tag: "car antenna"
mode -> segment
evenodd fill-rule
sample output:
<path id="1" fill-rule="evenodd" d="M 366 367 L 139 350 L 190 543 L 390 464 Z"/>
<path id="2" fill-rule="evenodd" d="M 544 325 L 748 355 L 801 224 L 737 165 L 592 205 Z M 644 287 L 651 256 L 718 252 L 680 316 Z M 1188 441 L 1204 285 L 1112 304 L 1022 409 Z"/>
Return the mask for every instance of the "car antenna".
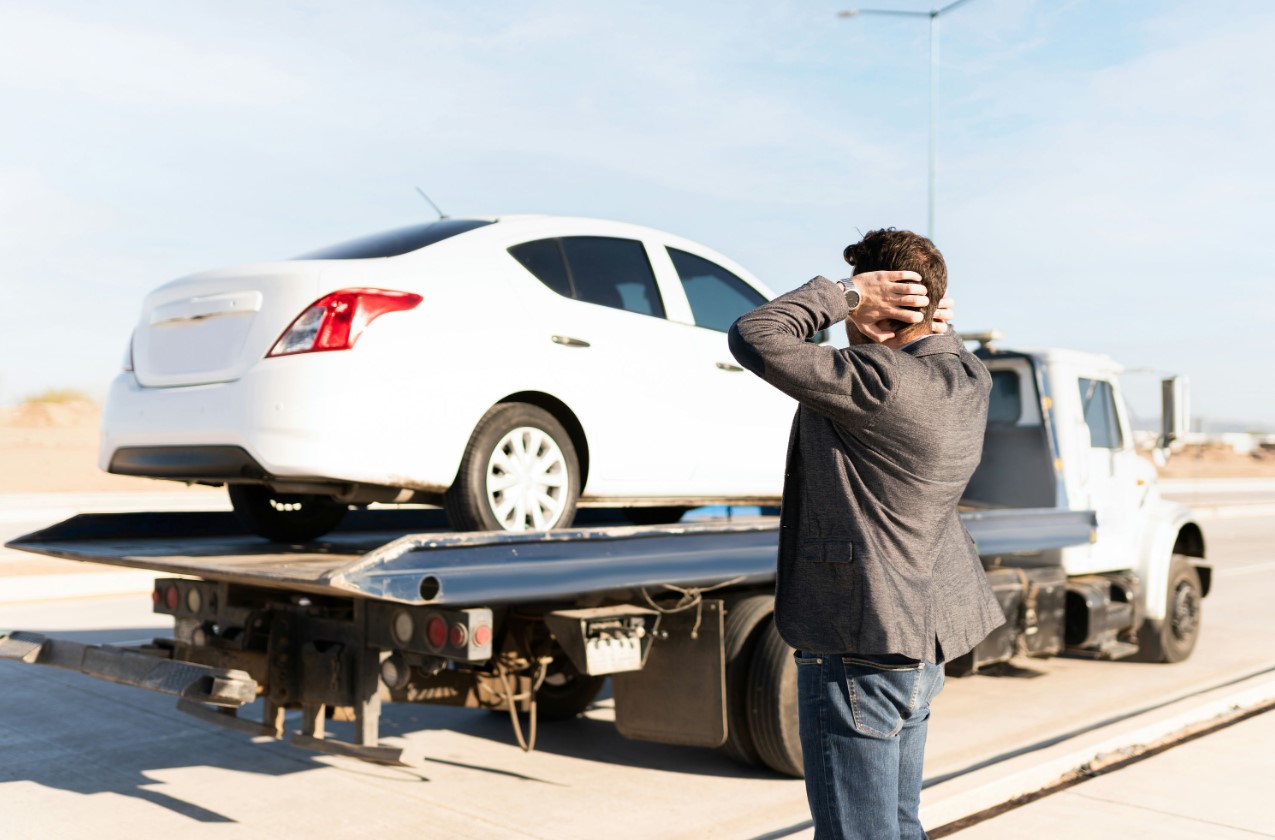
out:
<path id="1" fill-rule="evenodd" d="M 415 189 L 433 208 L 439 215 L 439 220 L 446 220 L 450 218 L 448 215 L 444 214 L 441 210 L 425 192 L 422 188 L 416 185 Z"/>

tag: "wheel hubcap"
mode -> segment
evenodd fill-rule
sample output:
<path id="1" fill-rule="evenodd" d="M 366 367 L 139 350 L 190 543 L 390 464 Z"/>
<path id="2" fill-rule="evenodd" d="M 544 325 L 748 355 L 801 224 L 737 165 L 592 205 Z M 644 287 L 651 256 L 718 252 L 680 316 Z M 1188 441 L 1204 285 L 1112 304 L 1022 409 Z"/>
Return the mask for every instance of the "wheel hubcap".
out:
<path id="1" fill-rule="evenodd" d="M 1191 638 L 1195 633 L 1198 626 L 1198 601 L 1194 590 L 1189 584 L 1183 583 L 1178 586 L 1174 592 L 1173 609 L 1171 619 L 1171 629 L 1175 637 L 1179 640 L 1185 640 Z"/>
<path id="2" fill-rule="evenodd" d="M 568 488 L 568 473 L 566 459 L 558 444 L 543 430 L 533 427 L 518 427 L 502 437 L 489 459 L 486 475 L 487 500 L 492 512 L 502 528 L 511 531 L 548 529 L 557 525 L 565 507 Z"/>

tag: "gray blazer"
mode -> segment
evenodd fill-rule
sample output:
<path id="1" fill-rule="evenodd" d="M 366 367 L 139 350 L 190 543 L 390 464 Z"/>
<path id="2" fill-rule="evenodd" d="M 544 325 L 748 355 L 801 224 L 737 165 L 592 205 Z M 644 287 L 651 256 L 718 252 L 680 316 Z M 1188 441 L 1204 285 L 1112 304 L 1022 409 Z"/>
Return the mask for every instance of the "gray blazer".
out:
<path id="1" fill-rule="evenodd" d="M 968 652 L 1006 619 L 987 582 L 973 542 L 958 518 L 957 504 L 980 459 L 991 380 L 985 367 L 955 335 L 934 335 L 897 350 L 875 344 L 838 349 L 809 343 L 806 339 L 849 315 L 843 293 L 831 280 L 820 277 L 742 316 L 729 331 L 730 349 L 739 363 L 800 403 L 790 433 L 781 520 L 776 601 L 776 627 L 789 646 L 815 653 L 895 654 L 930 662 L 954 658 Z"/>

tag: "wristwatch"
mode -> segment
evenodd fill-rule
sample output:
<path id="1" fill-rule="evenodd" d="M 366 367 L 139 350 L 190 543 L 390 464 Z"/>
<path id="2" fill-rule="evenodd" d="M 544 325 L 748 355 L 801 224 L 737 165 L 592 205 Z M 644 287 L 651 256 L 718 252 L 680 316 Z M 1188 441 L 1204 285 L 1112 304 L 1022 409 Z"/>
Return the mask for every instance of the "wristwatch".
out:
<path id="1" fill-rule="evenodd" d="M 861 303 L 861 294 L 855 287 L 851 278 L 848 278 L 836 281 L 844 293 L 846 302 L 850 312 L 852 315 Z"/>

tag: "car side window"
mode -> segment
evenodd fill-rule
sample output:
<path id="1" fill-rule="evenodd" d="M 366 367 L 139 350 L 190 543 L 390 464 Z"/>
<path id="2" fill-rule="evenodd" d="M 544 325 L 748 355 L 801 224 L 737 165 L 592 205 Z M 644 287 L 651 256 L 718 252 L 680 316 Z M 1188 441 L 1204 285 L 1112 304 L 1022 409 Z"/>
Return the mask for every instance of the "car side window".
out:
<path id="1" fill-rule="evenodd" d="M 508 248 L 509 253 L 530 272 L 549 288 L 563 296 L 572 297 L 572 292 L 560 244 L 556 238 L 528 242 Z"/>
<path id="2" fill-rule="evenodd" d="M 619 238 L 580 236 L 561 239 L 575 296 L 578 300 L 656 317 L 665 317 L 665 311 L 643 242 Z"/>
<path id="3" fill-rule="evenodd" d="M 739 317 L 766 302 L 765 297 L 732 273 L 710 261 L 695 255 L 671 247 L 667 250 L 678 274 L 687 297 L 697 326 L 719 331 L 726 332 Z"/>
<path id="4" fill-rule="evenodd" d="M 1080 378 L 1079 387 L 1085 421 L 1089 429 L 1092 448 L 1120 449 L 1123 444 L 1122 433 L 1118 423 L 1112 386 L 1109 382 Z"/>
<path id="5" fill-rule="evenodd" d="M 644 246 L 640 241 L 605 237 L 570 237 L 538 240 L 509 247 L 508 252 L 543 284 L 564 297 L 656 317 L 665 317 L 665 311 Z"/>

